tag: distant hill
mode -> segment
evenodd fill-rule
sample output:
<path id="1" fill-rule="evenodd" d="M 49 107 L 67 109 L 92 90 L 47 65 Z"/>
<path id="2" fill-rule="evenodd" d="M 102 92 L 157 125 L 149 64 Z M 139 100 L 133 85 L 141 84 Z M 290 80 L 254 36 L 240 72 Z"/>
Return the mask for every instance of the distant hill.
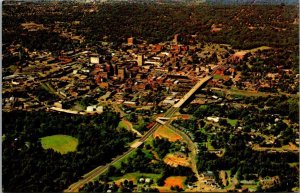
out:
<path id="1" fill-rule="evenodd" d="M 64 1 L 68 2 L 72 1 L 73 2 L 83 2 L 87 3 L 94 2 L 145 2 L 150 2 L 171 3 L 204 3 L 216 5 L 218 4 L 225 5 L 232 5 L 253 4 L 282 4 L 282 3 L 287 5 L 294 4 L 298 5 L 298 0 L 2 0 L 6 3 L 10 2 L 14 3 L 19 2 L 54 2 L 52 1 L 60 2 L 64 2 Z"/>
<path id="2" fill-rule="evenodd" d="M 238 4 L 282 4 L 282 3 L 287 5 L 290 4 L 298 4 L 298 0 L 206 0 L 206 3 L 213 4 L 226 4 L 228 5 L 233 4 L 237 5 Z"/>

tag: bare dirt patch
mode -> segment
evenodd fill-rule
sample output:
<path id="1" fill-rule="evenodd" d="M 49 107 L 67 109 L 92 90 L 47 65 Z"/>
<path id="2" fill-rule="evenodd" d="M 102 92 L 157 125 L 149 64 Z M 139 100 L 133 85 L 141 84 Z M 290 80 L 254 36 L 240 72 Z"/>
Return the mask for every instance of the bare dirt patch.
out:
<path id="1" fill-rule="evenodd" d="M 222 24 L 217 24 L 219 25 L 213 24 L 211 27 L 211 32 L 213 33 L 218 32 L 222 30 Z"/>
<path id="2" fill-rule="evenodd" d="M 220 170 L 220 177 L 222 180 L 223 185 L 226 186 L 227 186 L 227 179 L 226 174 L 227 176 L 226 171 L 222 170 L 221 172 Z"/>
<path id="3" fill-rule="evenodd" d="M 177 167 L 178 165 L 186 167 L 189 167 L 191 163 L 190 164 L 190 159 L 183 154 L 181 153 L 175 153 L 173 154 L 169 154 L 165 156 L 164 161 L 167 164 L 173 167 Z"/>
<path id="4" fill-rule="evenodd" d="M 299 148 L 294 144 L 290 142 L 288 146 L 288 149 L 292 151 L 297 151 Z"/>
<path id="5" fill-rule="evenodd" d="M 121 186 L 119 185 L 126 180 L 130 181 L 134 181 L 136 179 L 132 178 L 128 179 L 127 178 L 125 179 L 120 179 L 115 181 L 115 183 L 117 186 Z"/>
<path id="6" fill-rule="evenodd" d="M 186 114 L 184 114 L 184 116 L 183 114 L 181 118 L 185 120 L 190 119 L 190 115 Z"/>
<path id="7" fill-rule="evenodd" d="M 233 55 L 234 56 L 232 57 L 241 59 L 248 53 L 245 51 L 239 51 L 241 52 L 237 52 Z"/>
<path id="8" fill-rule="evenodd" d="M 185 176 L 173 176 L 166 178 L 164 187 L 165 185 L 165 187 L 169 187 L 174 186 L 172 187 L 179 186 L 180 188 L 184 188 L 184 185 L 183 184 L 186 178 Z"/>
<path id="9" fill-rule="evenodd" d="M 156 187 L 159 191 L 160 192 L 171 192 L 170 188 L 166 187 Z"/>

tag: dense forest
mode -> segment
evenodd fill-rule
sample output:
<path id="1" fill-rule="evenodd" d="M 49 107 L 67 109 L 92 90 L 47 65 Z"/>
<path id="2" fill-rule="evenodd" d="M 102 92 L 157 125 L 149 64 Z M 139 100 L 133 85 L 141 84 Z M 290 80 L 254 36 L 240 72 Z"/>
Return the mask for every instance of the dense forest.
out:
<path id="1" fill-rule="evenodd" d="M 3 162 L 3 187 L 5 192 L 54 192 L 61 191 L 67 187 L 85 173 L 104 163 L 110 162 L 112 158 L 126 150 L 126 144 L 134 139 L 134 135 L 126 130 L 116 129 L 119 121 L 119 115 L 111 112 L 106 112 L 101 115 L 89 116 L 84 116 L 44 112 L 23 112 L 15 111 L 13 112 L 3 112 L 3 152 L 2 156 Z M 72 136 L 78 139 L 79 143 L 76 152 L 71 152 L 63 155 L 50 149 L 44 150 L 41 145 L 40 138 L 56 134 L 63 134 Z M 115 151 L 111 151 L 113 146 Z"/>
<path id="2" fill-rule="evenodd" d="M 53 29 L 54 23 L 61 22 L 59 25 L 64 28 L 68 28 L 68 31 L 74 31 L 76 35 L 81 35 L 85 36 L 85 44 L 95 46 L 97 42 L 104 40 L 118 44 L 126 42 L 126 38 L 132 36 L 138 39 L 146 40 L 150 43 L 156 43 L 167 40 L 171 40 L 175 34 L 181 34 L 180 41 L 184 43 L 195 40 L 199 41 L 231 44 L 235 48 L 247 49 L 263 45 L 275 47 L 292 47 L 298 45 L 298 11 L 296 6 L 288 5 L 234 5 L 230 6 L 226 5 L 208 5 L 204 4 L 196 5 L 172 4 L 140 3 L 118 3 L 109 4 L 97 4 L 99 5 L 66 3 L 62 4 L 30 4 L 15 6 L 3 5 L 3 36 L 4 44 L 10 44 L 15 41 L 30 49 L 48 48 L 50 50 L 54 50 L 60 48 L 72 49 L 77 46 L 60 36 L 55 32 L 46 33 L 42 30 L 33 35 L 22 28 L 19 24 L 31 21 L 42 24 L 46 27 Z M 80 21 L 79 24 L 74 25 L 72 21 Z M 198 35 L 195 39 L 190 35 Z"/>

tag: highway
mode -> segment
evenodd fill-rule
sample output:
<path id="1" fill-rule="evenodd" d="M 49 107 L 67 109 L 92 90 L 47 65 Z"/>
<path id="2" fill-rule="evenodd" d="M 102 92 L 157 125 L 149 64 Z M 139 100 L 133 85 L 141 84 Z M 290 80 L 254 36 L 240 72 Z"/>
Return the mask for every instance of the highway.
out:
<path id="1" fill-rule="evenodd" d="M 185 94 L 181 100 L 176 103 L 173 107 L 178 108 L 180 108 L 194 93 L 206 82 L 212 78 L 212 76 L 207 75 L 207 76 L 200 80 L 189 92 Z"/>
<path id="2" fill-rule="evenodd" d="M 164 125 L 169 128 L 178 134 L 187 142 L 189 149 L 191 152 L 191 167 L 194 173 L 195 173 L 198 180 L 199 182 L 200 180 L 200 176 L 197 167 L 196 159 L 197 153 L 197 149 L 198 149 L 194 143 L 190 138 L 190 137 L 183 132 L 174 127 L 170 124 Z"/>
<path id="3" fill-rule="evenodd" d="M 78 192 L 80 188 L 84 186 L 85 184 L 94 180 L 99 176 L 103 174 L 109 167 L 111 165 L 112 165 L 122 159 L 136 149 L 139 145 L 137 147 L 133 148 L 131 148 L 127 151 L 121 155 L 114 158 L 112 162 L 107 164 L 104 166 L 100 166 L 96 168 L 90 172 L 84 175 L 82 179 L 77 182 L 70 185 L 68 189 L 64 190 L 64 192 Z M 141 138 L 140 138 L 139 142 L 143 142 L 139 144 L 141 145 L 155 132 L 155 130 L 161 125 L 157 123 Z M 164 115 L 166 117 L 172 117 L 174 114 L 178 109 L 178 108 L 171 107 Z"/>
<path id="4" fill-rule="evenodd" d="M 103 174 L 109 167 L 111 165 L 112 165 L 120 160 L 121 160 L 126 156 L 132 152 L 147 140 L 158 128 L 161 124 L 160 124 L 156 122 L 152 127 L 152 128 L 148 130 L 146 134 L 139 139 L 140 144 L 139 144 L 133 148 L 131 148 L 127 151 L 121 155 L 116 157 L 112 162 L 107 164 L 104 166 L 100 166 L 96 168 L 90 172 L 84 175 L 82 179 L 75 183 L 71 185 L 70 185 L 68 189 L 64 190 L 64 192 L 78 192 L 80 188 L 84 186 L 85 184 L 94 180 L 99 176 Z M 189 98 L 206 82 L 212 78 L 212 76 L 207 76 L 198 82 L 181 100 L 169 109 L 167 110 L 163 116 L 163 117 L 170 118 L 173 116 L 186 101 Z M 165 123 L 168 124 L 173 120 L 170 119 Z M 115 107 L 115 106 L 113 107 L 117 110 L 121 110 Z M 199 178 L 199 174 L 198 173 L 197 178 Z M 189 139 L 188 141 L 190 143 L 191 143 Z"/>
<path id="5" fill-rule="evenodd" d="M 131 152 L 135 150 L 135 148 L 131 148 L 123 154 L 117 157 L 110 163 L 104 166 L 100 166 L 96 168 L 90 172 L 84 175 L 82 179 L 75 183 L 71 185 L 70 185 L 68 189 L 64 190 L 64 192 L 79 192 L 79 189 L 89 182 L 93 181 L 95 179 L 100 175 L 104 173 L 109 167 L 111 165 L 112 165 L 123 158 L 127 155 L 131 153 Z"/>

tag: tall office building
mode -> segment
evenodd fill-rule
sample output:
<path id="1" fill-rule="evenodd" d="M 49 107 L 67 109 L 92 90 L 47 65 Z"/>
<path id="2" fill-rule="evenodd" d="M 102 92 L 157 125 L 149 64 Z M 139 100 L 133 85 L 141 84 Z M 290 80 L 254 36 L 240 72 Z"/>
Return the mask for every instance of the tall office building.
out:
<path id="1" fill-rule="evenodd" d="M 142 55 L 138 55 L 138 59 L 137 60 L 138 66 L 143 66 L 144 62 L 144 56 Z"/>
<path id="2" fill-rule="evenodd" d="M 95 64 L 99 64 L 99 57 L 97 56 L 91 56 L 90 59 L 90 63 Z"/>
<path id="3" fill-rule="evenodd" d="M 112 64 L 113 71 L 113 75 L 115 75 L 115 77 L 118 73 L 118 68 L 117 64 Z"/>
<path id="4" fill-rule="evenodd" d="M 128 39 L 128 45 L 133 45 L 133 41 L 134 41 L 132 37 L 131 37 L 129 38 Z"/>
<path id="5" fill-rule="evenodd" d="M 125 68 L 119 68 L 118 71 L 118 78 L 122 80 L 126 79 L 125 78 L 126 73 L 125 72 Z"/>

